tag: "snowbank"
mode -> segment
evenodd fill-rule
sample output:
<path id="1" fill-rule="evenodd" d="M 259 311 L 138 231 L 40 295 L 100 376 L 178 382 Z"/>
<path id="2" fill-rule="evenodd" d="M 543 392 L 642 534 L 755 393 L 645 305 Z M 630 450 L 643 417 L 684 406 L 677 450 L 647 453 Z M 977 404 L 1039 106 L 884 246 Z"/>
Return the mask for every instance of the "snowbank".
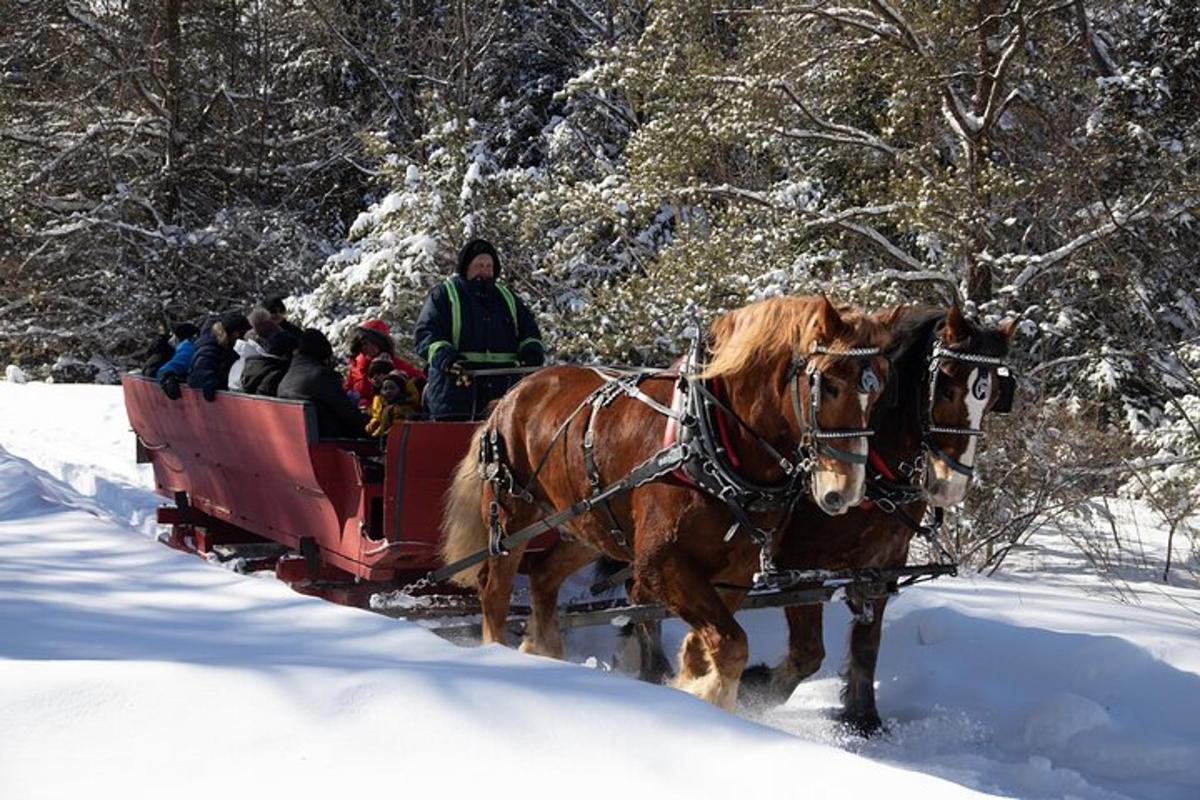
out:
<path id="1" fill-rule="evenodd" d="M 871 742 L 850 737 L 830 719 L 848 616 L 838 605 L 826 612 L 827 665 L 780 709 L 750 718 L 733 717 L 675 691 L 584 666 L 530 657 L 499 647 L 459 648 L 414 625 L 296 595 L 271 579 L 237 575 L 166 548 L 146 535 L 156 500 L 144 469 L 136 466 L 118 388 L 0 384 L 0 633 L 0 798 L 211 796 L 217 793 L 320 796 L 426 789 L 461 795 L 609 797 L 631 791 L 654 797 L 799 796 L 965 797 L 978 791 L 1030 798 L 1200 797 L 1200 588 L 1156 585 L 1151 567 L 1126 579 L 1124 604 L 1080 566 L 1063 540 L 1049 537 L 1005 578 L 970 577 L 918 587 L 890 604 L 879 670 L 879 706 L 890 732 Z M 786 637 L 778 611 L 744 614 L 756 659 L 778 659 Z M 571 659 L 605 662 L 613 651 L 611 631 L 594 629 L 571 634 Z M 1121 529 L 1137 528 L 1148 564 L 1160 546 L 1145 521 L 1130 516 Z M 667 625 L 668 645 L 678 643 L 683 627 Z"/>

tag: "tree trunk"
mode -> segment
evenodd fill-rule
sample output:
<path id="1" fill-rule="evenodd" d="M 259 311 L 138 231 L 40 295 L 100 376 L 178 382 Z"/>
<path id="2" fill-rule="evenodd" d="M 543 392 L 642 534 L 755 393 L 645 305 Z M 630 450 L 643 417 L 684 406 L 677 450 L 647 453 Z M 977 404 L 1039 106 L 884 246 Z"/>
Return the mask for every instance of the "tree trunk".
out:
<path id="1" fill-rule="evenodd" d="M 177 224 L 180 211 L 180 164 L 182 149 L 182 133 L 180 129 L 181 107 L 181 81 L 182 41 L 180 19 L 182 0 L 163 0 L 164 43 L 166 47 L 167 69 L 165 106 L 168 116 L 167 144 L 163 187 L 166 198 L 167 219 Z"/>

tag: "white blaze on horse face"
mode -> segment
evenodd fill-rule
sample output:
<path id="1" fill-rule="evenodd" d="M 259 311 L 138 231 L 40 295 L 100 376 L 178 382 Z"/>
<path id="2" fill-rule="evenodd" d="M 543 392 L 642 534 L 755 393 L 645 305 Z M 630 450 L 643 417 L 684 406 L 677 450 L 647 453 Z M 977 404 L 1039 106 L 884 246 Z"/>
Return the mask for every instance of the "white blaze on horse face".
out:
<path id="1" fill-rule="evenodd" d="M 813 474 L 812 488 L 815 502 L 828 515 L 839 515 L 860 504 L 865 496 L 865 469 L 863 465 L 846 463 L 828 456 L 820 456 Z M 868 439 L 860 436 L 846 439 L 827 440 L 833 447 L 865 457 L 868 450 Z M 868 420 L 867 413 L 871 394 L 860 392 L 859 397 L 862 414 L 859 426 L 865 428 Z"/>
<path id="2" fill-rule="evenodd" d="M 930 504 L 936 507 L 943 507 L 956 505 L 962 502 L 968 490 L 970 477 L 954 470 L 940 459 L 930 456 L 929 463 L 933 478 L 928 495 Z M 966 427 L 977 430 L 981 427 L 983 417 L 993 388 L 991 379 L 986 381 L 986 390 L 978 397 L 973 389 L 982 377 L 978 367 L 971 370 L 966 383 L 965 402 L 967 413 Z M 965 467 L 973 467 L 978 437 L 968 435 L 966 448 L 957 460 Z"/>

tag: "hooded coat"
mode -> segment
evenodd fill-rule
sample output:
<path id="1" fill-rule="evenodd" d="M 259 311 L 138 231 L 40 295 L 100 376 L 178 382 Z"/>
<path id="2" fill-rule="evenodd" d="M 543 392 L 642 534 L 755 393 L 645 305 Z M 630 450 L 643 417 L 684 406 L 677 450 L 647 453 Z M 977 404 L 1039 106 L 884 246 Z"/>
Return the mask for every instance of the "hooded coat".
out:
<path id="1" fill-rule="evenodd" d="M 244 315 L 232 313 L 212 322 L 195 341 L 195 351 L 188 375 L 188 386 L 202 391 L 207 399 L 212 399 L 216 391 L 227 389 L 229 372 L 238 357 L 233 344 L 240 335 L 251 329 Z"/>
<path id="2" fill-rule="evenodd" d="M 327 339 L 319 331 L 308 329 L 302 333 L 299 345 L 288 369 L 279 385 L 278 397 L 312 402 L 316 408 L 318 436 L 322 438 L 364 438 L 367 418 L 343 390 L 341 376 L 331 367 L 332 351 Z"/>
<path id="3" fill-rule="evenodd" d="M 248 356 L 244 361 L 245 366 L 241 374 L 242 391 L 248 394 L 273 397 L 277 395 L 279 386 L 290 365 L 289 360 L 268 354 Z"/>
<path id="4" fill-rule="evenodd" d="M 498 376 L 476 377 L 469 386 L 460 386 L 449 370 L 456 363 L 468 370 L 541 365 L 544 361 L 544 351 L 536 321 L 526 304 L 498 281 L 501 271 L 498 255 L 488 242 L 474 240 L 460 252 L 456 275 L 431 289 L 426 298 L 416 326 L 415 341 L 418 354 L 429 364 L 428 383 L 424 391 L 424 402 L 432 418 L 444 420 L 481 418 L 490 402 L 502 396 L 521 376 Z M 466 281 L 465 273 L 471 260 L 482 252 L 492 256 L 494 279 Z"/>

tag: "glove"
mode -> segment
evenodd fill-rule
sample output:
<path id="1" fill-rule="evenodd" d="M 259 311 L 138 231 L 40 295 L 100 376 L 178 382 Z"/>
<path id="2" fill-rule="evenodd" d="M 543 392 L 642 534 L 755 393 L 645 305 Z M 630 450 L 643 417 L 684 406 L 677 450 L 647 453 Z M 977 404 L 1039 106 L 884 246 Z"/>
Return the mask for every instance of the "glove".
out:
<path id="1" fill-rule="evenodd" d="M 160 385 L 165 395 L 172 400 L 178 400 L 182 397 L 179 382 L 179 377 L 173 373 L 168 373 L 160 378 Z"/>
<path id="2" fill-rule="evenodd" d="M 205 400 L 209 402 L 214 402 L 216 395 L 216 391 L 215 387 L 209 386 L 202 387 L 202 393 Z"/>
<path id="3" fill-rule="evenodd" d="M 471 386 L 472 382 L 472 376 L 466 372 L 461 361 L 456 361 L 447 368 L 447 373 L 452 377 L 455 386 L 462 388 Z"/>

